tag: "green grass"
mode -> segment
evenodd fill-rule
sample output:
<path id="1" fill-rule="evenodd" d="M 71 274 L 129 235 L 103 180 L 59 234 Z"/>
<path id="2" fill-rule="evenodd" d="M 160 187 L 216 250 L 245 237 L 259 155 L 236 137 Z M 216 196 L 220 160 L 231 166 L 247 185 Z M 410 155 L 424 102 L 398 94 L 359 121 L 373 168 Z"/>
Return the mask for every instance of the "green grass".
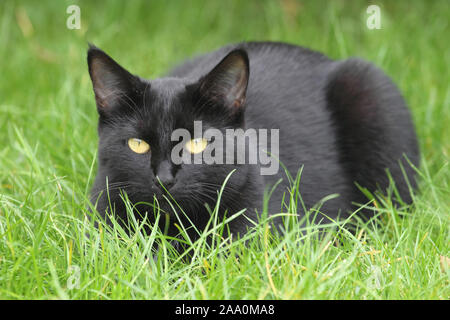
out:
<path id="1" fill-rule="evenodd" d="M 367 30 L 366 23 L 368 3 L 363 1 L 279 1 L 136 1 L 99 3 L 88 1 L 1 1 L 0 6 L 0 218 L 0 298 L 13 299 L 270 299 L 446 299 L 450 297 L 449 268 L 439 261 L 449 256 L 450 170 L 449 166 L 450 146 L 450 59 L 448 42 L 450 9 L 447 1 L 374 1 L 381 6 L 382 30 Z M 148 78 L 160 77 L 171 66 L 189 56 L 242 40 L 278 40 L 303 45 L 323 52 L 336 59 L 358 56 L 371 61 L 385 70 L 399 86 L 411 108 L 419 137 L 422 154 L 419 187 L 413 207 L 395 209 L 388 198 L 377 202 L 382 225 L 376 228 L 362 225 L 355 236 L 340 230 L 331 232 L 323 239 L 318 238 L 314 228 L 301 232 L 294 225 L 284 237 L 272 236 L 263 222 L 248 237 L 248 248 L 244 247 L 243 241 L 217 243 L 208 248 L 203 240 L 192 245 L 192 262 L 183 262 L 157 232 L 148 237 L 124 235 L 119 229 L 96 231 L 86 220 L 87 197 L 96 166 L 96 109 L 86 63 L 87 41 L 95 43 L 133 72 Z M 81 6 L 82 30 L 66 29 L 66 7 L 74 2 Z M 149 249 L 155 241 L 163 243 L 157 261 L 150 258 Z M 78 271 L 80 278 L 79 287 L 70 289 L 70 282 Z"/>

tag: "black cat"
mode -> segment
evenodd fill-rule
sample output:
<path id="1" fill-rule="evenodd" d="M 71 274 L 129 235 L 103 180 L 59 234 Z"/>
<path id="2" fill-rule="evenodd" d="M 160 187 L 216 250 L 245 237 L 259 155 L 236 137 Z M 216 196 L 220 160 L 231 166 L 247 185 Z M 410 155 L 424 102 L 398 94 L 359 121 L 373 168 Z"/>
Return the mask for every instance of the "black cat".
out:
<path id="1" fill-rule="evenodd" d="M 167 77 L 151 80 L 145 80 L 128 72 L 97 47 L 91 46 L 88 52 L 89 71 L 93 84 L 99 117 L 98 173 L 92 191 L 92 202 L 96 204 L 97 210 L 107 218 L 112 213 L 126 226 L 127 216 L 121 195 L 124 190 L 132 203 L 146 202 L 135 206 L 140 215 L 153 212 L 152 205 L 158 203 L 162 211 L 161 224 L 169 234 L 177 233 L 174 223 L 177 219 L 173 209 L 164 197 L 168 192 L 184 210 L 188 218 L 179 213 L 179 217 L 186 226 L 191 222 L 201 231 L 211 216 L 205 204 L 214 209 L 218 191 L 229 173 L 236 168 L 226 185 L 220 204 L 220 214 L 231 213 L 247 208 L 245 215 L 253 220 L 262 208 L 264 190 L 283 179 L 271 196 L 268 209 L 269 214 L 283 212 L 283 196 L 289 184 L 282 168 L 274 175 L 261 175 L 261 164 L 217 164 L 174 163 L 172 151 L 178 142 L 171 139 L 174 129 L 184 128 L 194 135 L 194 121 L 201 121 L 203 130 L 214 128 L 224 133 L 229 128 L 279 129 L 279 158 L 293 176 L 303 166 L 300 185 L 301 196 L 307 210 L 330 194 L 340 195 L 321 204 L 320 212 L 331 218 L 345 217 L 356 208 L 352 203 L 365 203 L 367 199 L 355 183 L 371 191 L 386 191 L 390 184 L 386 169 L 390 172 L 399 194 L 404 202 L 411 203 L 410 190 L 401 169 L 401 163 L 411 186 L 415 187 L 414 172 L 404 156 L 417 166 L 419 161 L 418 145 L 410 114 L 398 89 L 383 72 L 367 62 L 354 58 L 342 61 L 333 61 L 320 53 L 289 44 L 265 42 L 252 42 L 227 46 L 189 61 L 174 69 Z M 249 225 L 248 219 L 242 216 L 229 224 L 229 230 L 234 233 L 244 232 Z M 199 154 L 209 142 L 199 138 L 189 145 Z"/>

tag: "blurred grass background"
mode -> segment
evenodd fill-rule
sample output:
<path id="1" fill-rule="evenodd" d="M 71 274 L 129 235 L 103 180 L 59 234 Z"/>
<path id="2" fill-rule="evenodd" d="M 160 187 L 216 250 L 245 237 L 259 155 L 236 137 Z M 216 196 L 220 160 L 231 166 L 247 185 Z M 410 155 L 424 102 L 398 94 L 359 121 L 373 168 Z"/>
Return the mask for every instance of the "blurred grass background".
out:
<path id="1" fill-rule="evenodd" d="M 57 268 L 64 270 L 70 239 L 36 245 L 36 238 L 52 237 L 46 229 L 43 212 L 51 212 L 49 220 L 61 213 L 77 217 L 85 204 L 85 196 L 91 182 L 90 173 L 95 164 L 97 115 L 86 63 L 87 42 L 91 42 L 104 50 L 133 73 L 149 78 L 161 77 L 170 67 L 193 55 L 209 51 L 232 42 L 255 40 L 285 41 L 318 50 L 335 59 L 357 56 L 373 62 L 393 78 L 403 93 L 412 111 L 422 150 L 421 187 L 414 214 L 424 217 L 411 237 L 411 243 L 417 243 L 417 237 L 431 237 L 428 249 L 421 253 L 434 258 L 420 266 L 430 279 L 423 279 L 421 285 L 412 283 L 409 291 L 369 297 L 419 298 L 414 290 L 429 298 L 448 298 L 448 278 L 439 271 L 440 257 L 449 256 L 448 237 L 450 185 L 449 157 L 450 153 L 450 54 L 448 36 L 450 32 L 450 5 L 448 1 L 310 1 L 281 0 L 277 1 L 104 1 L 19 1 L 1 0 L 0 5 L 0 194 L 0 297 L 49 297 L 56 293 L 45 280 L 49 274 L 47 260 L 53 260 Z M 369 30 L 366 26 L 367 8 L 371 3 L 381 7 L 381 30 Z M 66 27 L 67 6 L 77 4 L 81 10 L 81 30 L 71 30 Z M 426 228 L 427 222 L 437 218 L 442 229 L 436 234 Z M 57 230 L 76 232 L 65 220 Z M 310 296 L 303 291 L 303 297 L 321 297 L 312 286 Z M 335 297 L 365 297 L 335 292 Z M 51 248 L 51 244 L 63 246 L 60 252 Z M 250 292 L 247 298 L 262 297 Z M 205 297 L 227 297 L 211 294 Z M 79 297 L 93 297 L 88 293 Z M 408 232 L 415 229 L 409 224 Z M 60 254 L 65 258 L 58 263 Z"/>

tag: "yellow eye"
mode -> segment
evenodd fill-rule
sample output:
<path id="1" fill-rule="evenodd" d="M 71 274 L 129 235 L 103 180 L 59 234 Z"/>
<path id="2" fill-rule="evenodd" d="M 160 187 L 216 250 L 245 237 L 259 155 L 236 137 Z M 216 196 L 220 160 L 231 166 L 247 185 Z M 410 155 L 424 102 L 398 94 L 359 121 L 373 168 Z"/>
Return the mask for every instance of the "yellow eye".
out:
<path id="1" fill-rule="evenodd" d="M 189 141 L 186 145 L 186 149 L 192 154 L 196 154 L 201 152 L 206 148 L 207 144 L 207 140 L 203 138 L 197 138 Z"/>
<path id="2" fill-rule="evenodd" d="M 128 140 L 128 145 L 131 150 L 136 153 L 141 154 L 147 153 L 150 149 L 150 148 L 149 144 L 144 141 L 140 139 L 134 138 L 132 138 Z"/>

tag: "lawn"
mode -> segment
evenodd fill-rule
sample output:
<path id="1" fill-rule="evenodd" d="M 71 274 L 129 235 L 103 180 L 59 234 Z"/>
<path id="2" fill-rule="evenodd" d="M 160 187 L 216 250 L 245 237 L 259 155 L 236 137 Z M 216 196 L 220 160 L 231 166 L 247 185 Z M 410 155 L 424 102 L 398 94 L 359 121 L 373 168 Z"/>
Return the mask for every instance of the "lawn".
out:
<path id="1" fill-rule="evenodd" d="M 5 299 L 449 299 L 450 215 L 450 51 L 448 37 L 450 30 L 450 4 L 446 1 L 294 1 L 107 1 L 4 1 L 0 3 L 0 205 L 0 298 Z M 96 171 L 97 114 L 86 62 L 87 41 L 103 49 L 133 72 L 148 78 L 161 77 L 170 67 L 188 57 L 217 48 L 225 44 L 246 40 L 268 40 L 285 41 L 318 50 L 335 59 L 358 56 L 373 62 L 394 79 L 411 108 L 421 147 L 422 161 L 418 170 L 419 187 L 411 207 L 394 208 L 389 197 L 368 204 L 377 207 L 381 222 L 378 226 L 360 224 L 355 235 L 337 227 L 320 239 L 314 227 L 301 231 L 294 225 L 284 237 L 272 235 L 263 222 L 248 236 L 246 248 L 242 241 L 215 243 L 209 247 L 200 241 L 192 245 L 193 258 L 188 262 L 173 252 L 158 231 L 145 238 L 138 233 L 128 238 L 121 230 L 94 229 L 86 219 L 89 189 Z M 378 4 L 381 10 L 381 29 L 368 30 L 366 10 L 369 4 Z M 81 10 L 81 30 L 66 28 L 67 6 L 77 4 Z M 155 241 L 163 244 L 154 260 L 149 251 Z"/>

